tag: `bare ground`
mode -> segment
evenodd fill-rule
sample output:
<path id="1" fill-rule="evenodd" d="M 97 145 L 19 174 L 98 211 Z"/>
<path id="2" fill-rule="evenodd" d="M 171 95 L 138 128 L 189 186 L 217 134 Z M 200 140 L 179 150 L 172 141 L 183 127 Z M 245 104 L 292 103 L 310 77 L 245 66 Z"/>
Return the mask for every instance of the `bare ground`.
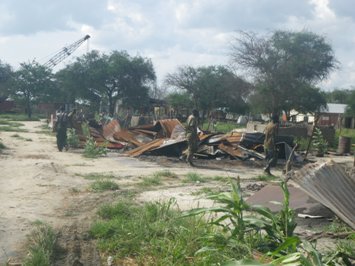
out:
<path id="1" fill-rule="evenodd" d="M 206 176 L 221 176 L 234 178 L 238 176 L 244 181 L 242 185 L 246 187 L 256 181 L 249 181 L 262 173 L 261 164 L 253 161 L 246 162 L 230 161 L 216 161 L 198 160 L 196 169 L 188 167 L 177 159 L 164 157 L 144 157 L 140 159 L 126 157 L 116 152 L 109 153 L 107 157 L 92 159 L 83 158 L 80 151 L 57 152 L 54 135 L 46 134 L 41 128 L 44 124 L 40 122 L 23 122 L 28 132 L 15 133 L 22 137 L 14 137 L 15 132 L 0 132 L 0 139 L 8 148 L 0 154 L 0 265 L 4 265 L 8 261 L 14 262 L 20 261 L 25 257 L 24 248 L 26 241 L 26 236 L 33 228 L 33 222 L 39 220 L 48 223 L 58 232 L 58 244 L 57 256 L 55 265 L 100 265 L 100 256 L 87 232 L 94 219 L 98 207 L 105 203 L 109 203 L 131 191 L 136 190 L 135 184 L 141 181 L 142 176 L 147 176 L 162 170 L 168 170 L 178 175 L 176 179 L 167 179 L 162 186 L 138 191 L 136 197 L 137 201 L 155 201 L 175 197 L 181 210 L 199 206 L 207 206 L 213 204 L 194 193 L 205 187 L 225 189 L 225 182 L 210 181 L 206 183 L 187 184 L 182 182 L 183 177 L 188 173 L 193 172 Z M 111 174 L 117 177 L 113 180 L 119 185 L 120 189 L 112 192 L 94 193 L 88 189 L 92 180 L 87 180 L 82 176 L 91 173 L 100 173 Z M 274 171 L 274 175 L 281 175 L 280 169 Z"/>

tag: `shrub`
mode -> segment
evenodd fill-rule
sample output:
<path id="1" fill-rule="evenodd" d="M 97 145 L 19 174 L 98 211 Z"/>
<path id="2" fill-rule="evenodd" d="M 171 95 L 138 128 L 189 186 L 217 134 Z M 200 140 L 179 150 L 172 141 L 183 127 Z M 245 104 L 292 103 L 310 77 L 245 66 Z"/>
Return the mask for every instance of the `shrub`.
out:
<path id="1" fill-rule="evenodd" d="M 77 136 L 76 131 L 74 128 L 70 128 L 66 131 L 68 131 L 68 136 L 67 141 L 68 145 L 72 148 L 78 148 L 80 143 L 80 141 L 78 135 Z"/>
<path id="2" fill-rule="evenodd" d="M 106 147 L 101 147 L 97 146 L 95 141 L 94 141 L 93 137 L 88 137 L 84 149 L 84 157 L 91 158 L 96 158 L 100 156 L 106 155 L 107 153 Z"/>

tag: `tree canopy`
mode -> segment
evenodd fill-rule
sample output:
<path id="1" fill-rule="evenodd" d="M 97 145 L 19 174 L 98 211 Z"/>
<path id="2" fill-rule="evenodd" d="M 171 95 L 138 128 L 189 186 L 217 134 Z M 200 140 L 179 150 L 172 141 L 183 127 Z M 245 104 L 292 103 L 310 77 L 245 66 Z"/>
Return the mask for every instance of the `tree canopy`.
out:
<path id="1" fill-rule="evenodd" d="M 271 36 L 267 36 L 259 37 L 253 33 L 239 32 L 239 34 L 235 39 L 231 49 L 231 57 L 234 63 L 238 66 L 249 71 L 253 75 L 256 89 L 253 99 L 260 99 L 259 104 L 262 103 L 261 109 L 265 112 L 279 112 L 283 110 L 287 113 L 293 109 L 304 111 L 314 112 L 325 104 L 325 98 L 316 86 L 317 82 L 324 80 L 337 65 L 332 48 L 323 37 L 307 31 L 296 32 L 282 31 L 274 31 Z M 258 94 L 263 96 L 260 97 L 254 96 Z"/>
<path id="2" fill-rule="evenodd" d="M 113 51 L 108 55 L 97 51 L 93 51 L 78 58 L 74 63 L 69 65 L 64 69 L 57 73 L 57 77 L 63 89 L 67 88 L 67 94 L 69 98 L 81 99 L 89 101 L 92 105 L 97 107 L 100 103 L 107 104 L 109 113 L 112 115 L 114 111 L 114 107 L 117 100 L 121 100 L 123 105 L 138 108 L 145 104 L 148 100 L 148 95 L 149 89 L 155 86 L 156 76 L 151 60 L 138 56 L 131 57 L 126 51 Z M 71 90 L 75 88 L 75 93 Z"/>
<path id="3" fill-rule="evenodd" d="M 187 92 L 190 96 L 194 106 L 195 107 L 207 113 L 215 108 L 221 107 L 225 107 L 232 111 L 239 112 L 244 112 L 246 109 L 245 99 L 249 91 L 249 84 L 245 81 L 237 76 L 229 69 L 223 66 L 215 66 L 199 67 L 195 68 L 190 66 L 179 67 L 176 72 L 167 75 L 165 81 L 166 84 L 178 90 Z"/>
<path id="4" fill-rule="evenodd" d="M 54 83 L 52 77 L 52 73 L 50 69 L 34 61 L 27 63 L 21 63 L 19 70 L 15 71 L 14 78 L 12 81 L 11 90 L 13 96 L 18 99 L 24 102 L 26 107 L 26 112 L 31 119 L 32 111 L 32 103 L 37 102 L 41 99 L 47 95 L 48 91 L 53 90 Z"/>
<path id="5" fill-rule="evenodd" d="M 10 83 L 13 73 L 12 67 L 8 64 L 5 63 L 0 60 L 0 102 L 8 97 L 10 93 L 9 88 Z"/>

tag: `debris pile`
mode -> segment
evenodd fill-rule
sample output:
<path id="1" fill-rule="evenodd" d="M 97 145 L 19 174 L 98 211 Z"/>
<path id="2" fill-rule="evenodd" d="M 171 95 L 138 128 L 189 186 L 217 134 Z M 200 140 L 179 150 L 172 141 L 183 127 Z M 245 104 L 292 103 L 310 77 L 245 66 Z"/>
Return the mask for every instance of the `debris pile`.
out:
<path id="1" fill-rule="evenodd" d="M 164 120 L 159 120 L 152 124 L 137 126 L 126 129 L 122 128 L 117 120 L 113 120 L 101 127 L 93 124 L 89 128 L 90 134 L 94 139 L 98 145 L 106 144 L 109 149 L 121 149 L 129 156 L 136 157 L 143 154 L 152 155 L 180 156 L 187 147 L 187 143 L 185 135 L 185 129 L 178 119 L 166 119 Z M 199 144 L 198 149 L 195 155 L 196 157 L 212 159 L 215 158 L 228 157 L 233 159 L 246 160 L 253 158 L 261 160 L 265 158 L 263 151 L 264 133 L 245 133 L 232 131 L 226 134 L 204 132 L 198 129 Z M 278 158 L 288 159 L 293 146 L 293 137 L 278 137 L 277 141 L 277 145 L 279 152 Z M 79 137 L 82 141 L 83 136 Z"/>

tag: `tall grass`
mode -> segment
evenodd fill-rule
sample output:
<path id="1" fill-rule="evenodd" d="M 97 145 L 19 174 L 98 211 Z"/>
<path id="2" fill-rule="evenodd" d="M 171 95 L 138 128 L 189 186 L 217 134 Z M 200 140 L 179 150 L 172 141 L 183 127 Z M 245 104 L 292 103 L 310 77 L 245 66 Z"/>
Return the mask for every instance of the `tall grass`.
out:
<path id="1" fill-rule="evenodd" d="M 53 253 L 55 248 L 56 242 L 56 234 L 50 226 L 39 221 L 35 222 L 35 228 L 28 237 L 28 255 L 25 259 L 23 265 L 26 266 L 43 266 L 52 265 L 53 259 Z"/>

